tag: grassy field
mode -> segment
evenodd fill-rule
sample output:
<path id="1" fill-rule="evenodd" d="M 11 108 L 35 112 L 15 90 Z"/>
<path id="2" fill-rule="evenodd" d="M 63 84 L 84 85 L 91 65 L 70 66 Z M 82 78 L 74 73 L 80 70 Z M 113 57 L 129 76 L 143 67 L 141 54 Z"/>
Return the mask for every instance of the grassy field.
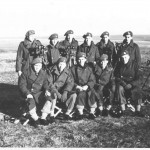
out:
<path id="1" fill-rule="evenodd" d="M 24 126 L 19 123 L 18 125 L 8 122 L 0 121 L 0 147 L 60 147 L 58 148 L 69 147 L 75 148 L 82 147 L 111 148 L 132 148 L 136 147 L 141 148 L 146 148 L 150 147 L 150 120 L 147 118 L 142 118 L 134 117 L 130 116 L 122 117 L 120 119 L 109 117 L 101 117 L 97 118 L 93 121 L 86 119 L 79 121 L 62 121 L 58 120 L 57 122 L 52 124 L 48 126 L 42 126 L 38 129 L 34 129 L 34 128 L 28 125 Z M 1 112 L 15 116 L 19 116 L 19 107 L 22 100 L 19 94 L 17 86 L 17 75 L 15 71 L 15 66 L 16 52 L 20 39 L 11 40 L 7 40 L 3 39 L 0 43 L 0 61 L 0 108 Z M 147 59 L 150 59 L 150 42 L 146 40 L 147 41 L 141 41 L 137 38 L 137 42 L 139 45 L 141 50 L 142 60 L 142 65 L 145 66 Z M 148 68 L 143 68 L 143 78 L 140 82 L 143 83 L 150 70 L 149 66 Z M 142 106 L 142 113 L 150 115 L 150 105 L 145 105 L 147 106 Z M 150 82 L 150 78 L 146 84 L 146 88 L 149 88 Z M 96 42 L 100 39 L 96 39 L 95 42 Z M 44 40 L 45 44 L 48 41 Z"/>

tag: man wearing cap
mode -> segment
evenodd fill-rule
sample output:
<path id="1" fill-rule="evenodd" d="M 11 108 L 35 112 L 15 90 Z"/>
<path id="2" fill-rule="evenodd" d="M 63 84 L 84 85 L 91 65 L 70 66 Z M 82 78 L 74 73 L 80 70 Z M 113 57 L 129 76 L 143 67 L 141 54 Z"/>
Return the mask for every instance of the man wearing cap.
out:
<path id="1" fill-rule="evenodd" d="M 138 64 L 134 61 L 132 60 L 132 56 L 130 56 L 129 51 L 123 51 L 121 54 L 121 61 L 118 63 L 114 73 L 116 78 L 116 87 L 118 95 L 118 100 L 120 101 L 123 112 L 125 111 L 125 105 L 127 102 L 127 97 L 128 99 L 131 95 L 131 99 L 132 99 L 135 106 L 136 112 L 135 110 L 135 115 L 141 117 L 143 117 L 143 114 L 140 112 L 141 108 L 142 98 L 141 91 L 139 83 L 140 75 Z"/>
<path id="2" fill-rule="evenodd" d="M 47 52 L 48 66 L 50 68 L 55 65 L 59 58 L 60 58 L 60 54 L 59 51 L 60 45 L 58 41 L 58 34 L 54 33 L 55 34 L 52 34 L 49 38 L 50 41 L 48 46 L 47 47 L 48 51 Z"/>
<path id="3" fill-rule="evenodd" d="M 116 61 L 116 53 L 114 44 L 110 41 L 109 34 L 110 33 L 106 31 L 102 33 L 100 37 L 101 37 L 100 43 L 99 41 L 96 45 L 98 48 L 100 56 L 103 54 L 107 54 L 108 56 L 109 65 L 110 63 L 114 68 Z"/>
<path id="4" fill-rule="evenodd" d="M 64 48 L 61 49 L 60 47 L 60 52 L 61 56 L 66 57 L 67 59 L 68 64 L 69 62 L 69 66 L 71 66 L 75 64 L 76 62 L 76 54 L 78 45 L 78 41 L 76 40 L 75 40 L 74 36 L 74 32 L 72 30 L 68 30 L 64 35 L 65 36 L 65 40 L 64 40 L 60 42 L 60 45 L 64 47 Z"/>
<path id="5" fill-rule="evenodd" d="M 76 91 L 77 95 L 76 103 L 76 107 L 79 113 L 79 117 L 78 115 L 77 119 L 83 119 L 83 111 L 85 107 L 91 108 L 90 109 L 89 119 L 94 119 L 95 117 L 95 110 L 97 106 L 95 100 L 94 86 L 95 82 L 95 77 L 91 68 L 86 63 L 86 54 L 82 52 L 79 52 L 77 55 L 77 65 L 73 66 L 71 69 L 72 74 L 75 82 L 73 90 Z"/>
<path id="6" fill-rule="evenodd" d="M 50 97 L 51 95 L 49 91 L 49 85 L 51 85 L 51 83 L 48 83 L 48 78 L 47 74 L 42 68 L 42 59 L 40 58 L 35 58 L 32 62 L 31 67 L 28 72 L 23 72 L 20 77 L 19 79 L 19 83 L 18 83 L 21 93 L 26 100 L 28 107 L 29 113 L 32 119 L 32 124 L 34 127 L 38 127 L 39 124 L 47 125 L 46 116 L 44 110 L 42 113 L 42 117 L 40 120 L 39 117 L 37 114 L 37 107 L 40 111 L 44 104 L 46 99 L 52 107 L 51 108 L 49 111 L 54 111 L 55 103 L 56 105 L 56 100 Z"/>
<path id="7" fill-rule="evenodd" d="M 71 119 L 70 115 L 73 110 L 76 99 L 76 94 L 71 92 L 74 84 L 74 81 L 72 75 L 70 71 L 67 67 L 66 61 L 67 63 L 67 59 L 68 58 L 62 57 L 58 59 L 58 63 L 49 71 L 49 75 L 50 79 L 52 76 L 52 81 L 53 85 L 52 90 L 52 95 L 56 93 L 56 98 L 61 105 L 65 104 L 65 105 L 67 108 L 67 110 L 64 115 L 64 119 L 68 120 Z"/>
<path id="8" fill-rule="evenodd" d="M 33 59 L 33 56 L 31 56 L 32 54 L 30 53 L 35 46 L 36 45 L 41 45 L 41 42 L 37 40 L 36 39 L 35 32 L 34 30 L 29 30 L 25 35 L 25 37 L 24 41 L 20 42 L 17 53 L 16 62 L 16 71 L 18 74 L 19 77 L 22 73 L 24 71 L 29 68 L 29 66 Z"/>
<path id="9" fill-rule="evenodd" d="M 84 42 L 84 43 L 79 46 L 77 53 L 82 52 L 86 53 L 87 58 L 87 62 L 92 68 L 93 69 L 100 56 L 98 50 L 98 49 L 95 45 L 92 39 L 92 34 L 88 32 L 84 35 L 83 34 Z"/>
<path id="10" fill-rule="evenodd" d="M 96 82 L 95 87 L 96 95 L 98 102 L 98 108 L 96 114 L 97 116 L 101 115 L 103 116 L 107 116 L 110 109 L 112 105 L 114 97 L 115 87 L 115 79 L 113 73 L 113 69 L 110 64 L 109 66 L 108 64 L 109 60 L 108 59 L 108 55 L 104 54 L 102 54 L 99 61 L 96 66 L 94 72 L 96 78 Z M 108 104 L 104 104 L 104 97 L 105 97 L 105 100 L 108 96 L 108 100 L 105 103 L 107 103 Z M 106 108 L 104 110 L 104 105 L 105 105 Z"/>
<path id="11" fill-rule="evenodd" d="M 130 31 L 128 31 L 124 33 L 123 36 L 125 39 L 124 39 L 121 47 L 120 54 L 124 51 L 125 51 L 125 50 L 129 52 L 130 58 L 131 60 L 136 62 L 139 68 L 140 68 L 141 64 L 141 56 L 139 47 L 135 42 L 134 44 L 133 37 L 133 33 Z"/>

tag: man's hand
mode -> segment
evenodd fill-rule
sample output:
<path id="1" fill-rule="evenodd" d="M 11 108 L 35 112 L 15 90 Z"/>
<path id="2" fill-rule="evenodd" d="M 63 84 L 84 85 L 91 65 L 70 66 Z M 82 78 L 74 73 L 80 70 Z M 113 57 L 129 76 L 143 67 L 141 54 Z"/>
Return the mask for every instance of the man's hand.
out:
<path id="1" fill-rule="evenodd" d="M 27 99 L 33 98 L 34 97 L 30 94 L 28 94 L 27 97 Z"/>
<path id="2" fill-rule="evenodd" d="M 86 85 L 82 87 L 83 91 L 86 91 L 88 88 L 88 86 Z"/>
<path id="3" fill-rule="evenodd" d="M 78 90 L 83 91 L 83 88 L 80 86 L 76 86 L 76 89 L 80 89 Z"/>
<path id="4" fill-rule="evenodd" d="M 131 84 L 127 84 L 125 87 L 126 90 L 127 88 L 127 90 L 132 88 L 132 85 Z"/>
<path id="5" fill-rule="evenodd" d="M 45 96 L 51 96 L 51 93 L 50 92 L 46 90 L 45 92 Z"/>
<path id="6" fill-rule="evenodd" d="M 22 72 L 23 71 L 18 71 L 18 76 L 21 76 Z"/>
<path id="7" fill-rule="evenodd" d="M 61 101 L 64 102 L 67 100 L 67 93 L 69 92 L 65 91 L 64 91 L 61 98 Z"/>

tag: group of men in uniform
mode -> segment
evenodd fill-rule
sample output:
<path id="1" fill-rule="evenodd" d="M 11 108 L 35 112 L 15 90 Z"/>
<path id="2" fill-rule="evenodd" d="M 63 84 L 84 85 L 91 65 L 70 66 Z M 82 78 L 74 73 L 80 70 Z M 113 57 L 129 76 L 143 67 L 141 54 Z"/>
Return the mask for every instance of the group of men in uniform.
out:
<path id="1" fill-rule="evenodd" d="M 19 44 L 16 61 L 16 70 L 18 73 L 19 78 L 18 83 L 21 94 L 22 94 L 27 102 L 30 116 L 35 127 L 40 124 L 47 125 L 55 120 L 54 117 L 54 110 L 57 103 L 65 106 L 64 119 L 71 119 L 70 115 L 75 108 L 77 111 L 75 118 L 76 120 L 84 118 L 84 109 L 89 110 L 89 119 L 93 119 L 98 116 L 108 115 L 111 108 L 116 100 L 120 105 L 124 116 L 125 112 L 125 106 L 127 102 L 127 97 L 130 95 L 134 103 L 136 109 L 135 114 L 137 116 L 142 117 L 141 108 L 142 99 L 139 84 L 140 75 L 139 72 L 141 61 L 141 57 L 139 48 L 137 44 L 133 42 L 133 33 L 129 30 L 122 35 L 125 37 L 120 47 L 119 51 L 116 51 L 115 45 L 110 40 L 108 31 L 102 33 L 100 42 L 94 45 L 92 34 L 88 32 L 83 36 L 84 40 L 83 44 L 79 45 L 78 41 L 74 37 L 74 32 L 70 29 L 64 34 L 65 38 L 63 41 L 58 42 L 58 34 L 54 34 L 50 35 L 49 40 L 50 40 L 49 45 L 44 48 L 46 51 L 43 56 L 35 55 L 36 48 L 40 46 L 41 42 L 35 39 L 35 31 L 30 30 L 26 33 L 24 41 Z M 42 68 L 44 57 L 46 57 L 47 62 L 46 68 Z"/>

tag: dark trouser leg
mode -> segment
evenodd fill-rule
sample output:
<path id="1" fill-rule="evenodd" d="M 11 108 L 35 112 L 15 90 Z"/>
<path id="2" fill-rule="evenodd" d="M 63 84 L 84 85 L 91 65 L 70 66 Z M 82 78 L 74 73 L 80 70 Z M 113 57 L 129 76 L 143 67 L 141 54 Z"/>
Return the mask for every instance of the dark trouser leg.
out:
<path id="1" fill-rule="evenodd" d="M 97 90 L 96 90 L 98 102 L 98 107 L 103 106 L 103 90 L 104 86 L 99 86 Z"/>
<path id="2" fill-rule="evenodd" d="M 83 110 L 86 104 L 87 98 L 87 93 L 84 91 L 82 91 L 78 93 L 76 101 L 77 101 L 77 103 L 76 107 L 81 115 L 83 114 Z"/>
<path id="3" fill-rule="evenodd" d="M 88 94 L 88 105 L 90 108 L 90 113 L 94 114 L 95 110 L 97 106 L 95 99 L 95 94 L 91 91 L 89 91 Z"/>

